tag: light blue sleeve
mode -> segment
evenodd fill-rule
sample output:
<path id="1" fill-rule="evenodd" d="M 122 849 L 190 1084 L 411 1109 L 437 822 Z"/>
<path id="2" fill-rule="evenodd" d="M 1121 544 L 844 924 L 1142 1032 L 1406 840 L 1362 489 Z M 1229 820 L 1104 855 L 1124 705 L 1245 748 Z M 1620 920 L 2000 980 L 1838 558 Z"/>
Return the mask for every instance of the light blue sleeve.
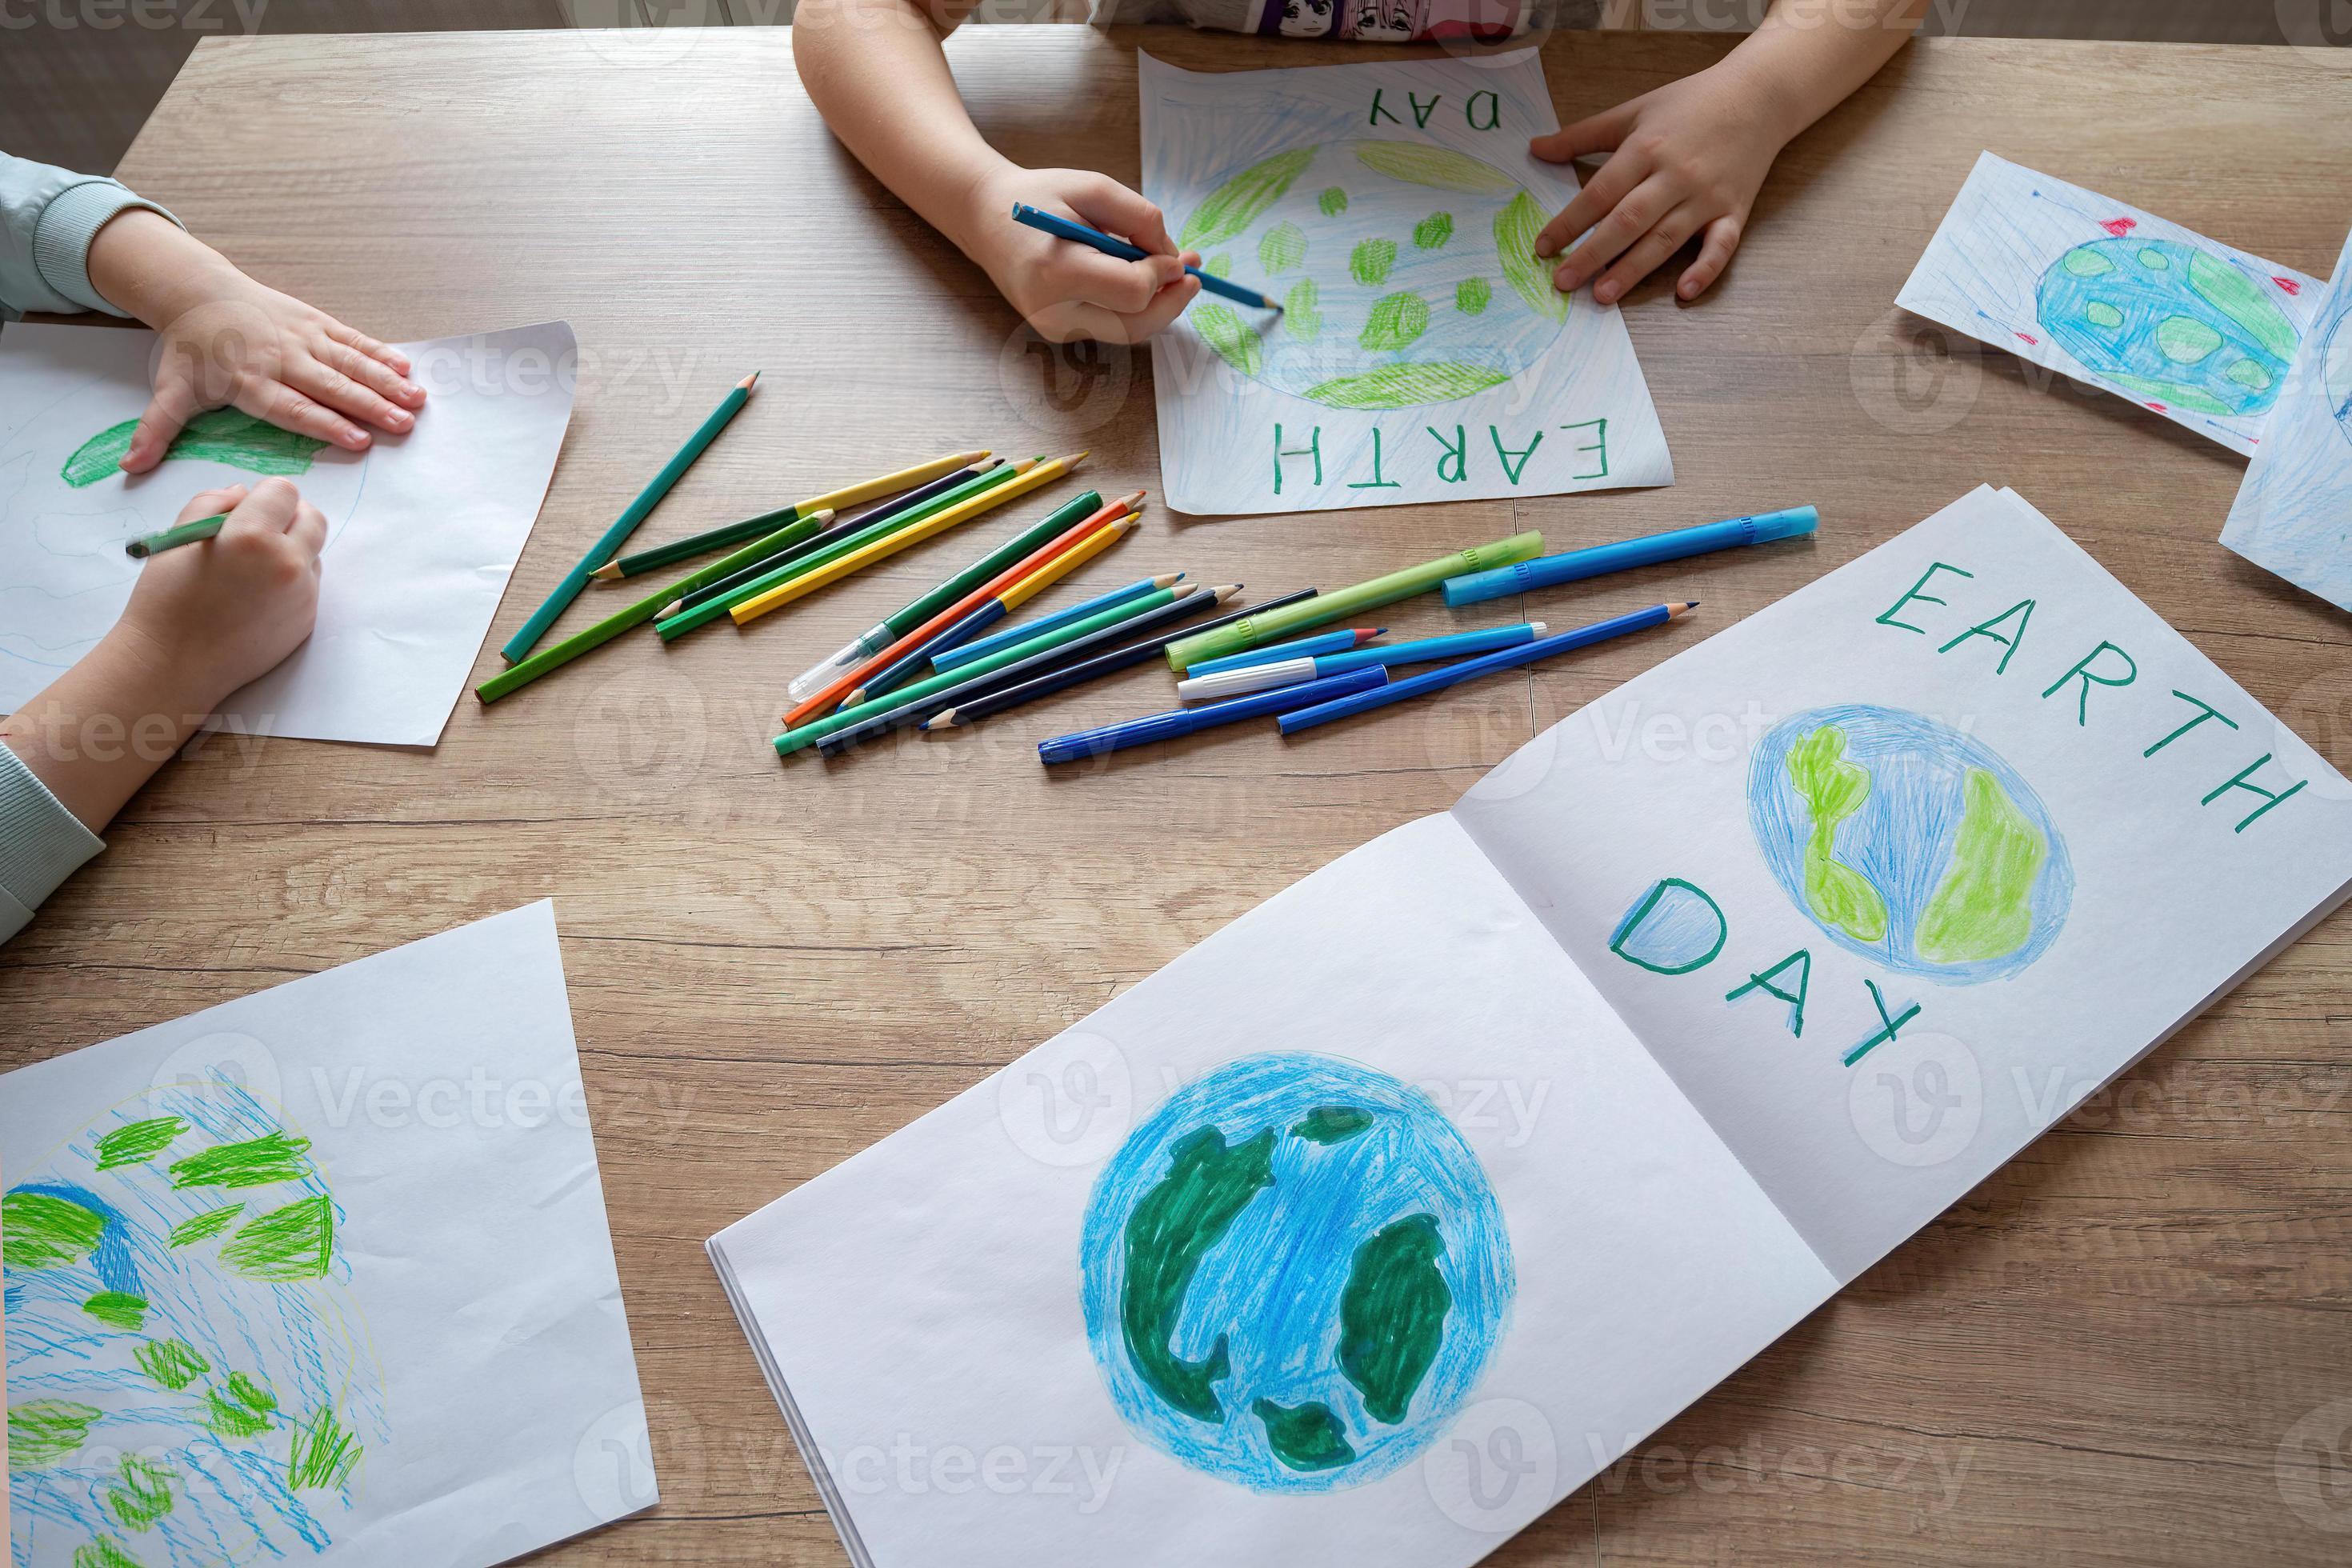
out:
<path id="1" fill-rule="evenodd" d="M 90 243 L 107 222 L 127 208 L 144 208 L 177 222 L 168 211 L 139 196 L 110 178 L 81 174 L 0 153 L 0 315 L 13 316 L 34 310 L 69 313 L 90 310 L 124 316 L 100 296 L 90 282 L 87 263 Z"/>
<path id="2" fill-rule="evenodd" d="M 0 943 L 8 941 L 30 921 L 33 911 L 74 871 L 106 847 L 49 791 L 14 751 L 0 745 Z"/>

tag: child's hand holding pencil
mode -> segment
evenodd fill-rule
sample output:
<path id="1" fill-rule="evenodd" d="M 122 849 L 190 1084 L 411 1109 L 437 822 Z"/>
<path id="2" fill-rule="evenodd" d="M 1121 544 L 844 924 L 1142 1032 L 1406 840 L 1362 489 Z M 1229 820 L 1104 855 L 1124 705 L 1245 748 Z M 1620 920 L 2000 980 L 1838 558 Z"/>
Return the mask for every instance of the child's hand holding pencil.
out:
<path id="1" fill-rule="evenodd" d="M 1138 193 L 1097 172 L 1070 169 L 1024 169 L 1007 163 L 1000 173 L 981 183 L 961 241 L 1031 327 L 1051 341 L 1139 342 L 1168 327 L 1200 292 L 1201 284 L 1183 269 L 1201 262 L 1198 253 L 1178 251 L 1159 209 Z M 1007 220 L 1015 204 L 1030 205 L 1117 237 L 1149 254 L 1142 260 L 1124 260 Z"/>

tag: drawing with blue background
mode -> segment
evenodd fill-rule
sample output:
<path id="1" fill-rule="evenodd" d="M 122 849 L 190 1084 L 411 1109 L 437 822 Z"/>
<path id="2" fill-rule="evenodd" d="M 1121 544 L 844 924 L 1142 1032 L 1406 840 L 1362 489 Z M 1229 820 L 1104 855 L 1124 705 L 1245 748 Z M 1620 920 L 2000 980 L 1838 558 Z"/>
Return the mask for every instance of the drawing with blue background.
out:
<path id="1" fill-rule="evenodd" d="M 2089 370 L 2133 395 L 2202 414 L 2228 416 L 2259 415 L 2273 405 L 2299 345 L 2296 330 L 2257 282 L 2228 260 L 2177 241 L 2125 236 L 2075 245 L 2049 266 L 2036 293 L 2037 316 L 2045 330 Z"/>
<path id="2" fill-rule="evenodd" d="M 350 1272 L 337 1244 L 345 1217 L 304 1139 L 245 1089 L 220 1081 L 153 1089 L 104 1115 L 0 1197 L 5 1242 L 13 1568 L 195 1565 L 310 1556 L 326 1550 L 359 1494 L 368 1449 L 389 1440 L 380 1372 L 345 1291 Z"/>
<path id="3" fill-rule="evenodd" d="M 2015 974 L 2040 957 L 2060 933 L 2070 907 L 2074 875 L 2062 836 L 2037 795 L 2008 763 L 1977 740 L 1915 712 L 1854 704 L 1814 710 L 1784 720 L 1767 733 L 1752 755 L 1748 787 L 1750 827 L 1772 875 L 1798 910 L 1839 944 L 1894 971 L 1948 984 L 1973 984 Z"/>
<path id="4" fill-rule="evenodd" d="M 1322 1491 L 1361 1484 L 1391 1472 L 1426 1450 L 1470 1396 L 1506 1325 L 1516 1282 L 1503 1215 L 1475 1152 L 1423 1092 L 1360 1064 L 1315 1054 L 1269 1054 L 1238 1059 L 1182 1088 L 1128 1138 L 1096 1184 L 1081 1238 L 1081 1292 L 1091 1347 L 1115 1405 L 1132 1429 L 1187 1465 L 1258 1491 Z"/>

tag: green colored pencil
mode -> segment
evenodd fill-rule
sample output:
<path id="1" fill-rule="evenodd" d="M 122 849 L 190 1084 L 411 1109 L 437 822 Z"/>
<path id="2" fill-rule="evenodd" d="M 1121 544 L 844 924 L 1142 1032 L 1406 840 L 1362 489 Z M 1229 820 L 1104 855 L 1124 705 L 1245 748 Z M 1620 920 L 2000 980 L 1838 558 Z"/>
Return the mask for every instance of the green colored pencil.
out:
<path id="1" fill-rule="evenodd" d="M 587 552 L 567 573 L 549 596 L 500 650 L 509 664 L 520 663 L 586 584 L 593 571 L 608 562 L 696 459 L 748 401 L 760 373 L 754 372 L 737 384 Z"/>
<path id="2" fill-rule="evenodd" d="M 723 595 L 708 598 L 656 623 L 656 633 L 667 642 L 727 615 L 739 604 L 820 569 L 879 540 L 927 523 L 950 507 L 928 504 L 911 512 L 847 536 L 807 554 L 784 563 Z M 997 484 L 976 487 L 952 506 L 976 502 Z M 1100 505 L 1100 496 L 1089 490 L 1090 509 Z M 1034 469 L 1034 461 L 1021 469 L 1024 475 Z M 1010 483 L 1011 475 L 997 483 Z"/>
<path id="3" fill-rule="evenodd" d="M 632 628 L 650 622 L 678 596 L 821 529 L 824 525 L 814 517 L 802 519 L 773 534 L 751 542 L 556 645 L 534 654 L 476 687 L 477 699 L 485 703 L 492 702 Z"/>
<path id="4" fill-rule="evenodd" d="M 1060 647 L 1160 606 L 1194 589 L 1189 584 L 1177 588 L 1161 589 L 991 654 L 825 716 L 776 736 L 772 743 L 779 756 L 789 755 L 836 731 L 883 712 L 919 703 L 924 698 L 971 682 L 1006 666 Z"/>
<path id="5" fill-rule="evenodd" d="M 143 559 L 159 552 L 215 537 L 219 533 L 226 520 L 226 514 L 218 514 L 184 523 L 127 542 L 124 547 L 127 554 L 134 559 Z"/>
<path id="6" fill-rule="evenodd" d="M 1433 590 L 1450 576 L 1513 564 L 1541 553 L 1543 542 L 1540 531 L 1527 531 L 1504 540 L 1464 549 L 1433 561 L 1208 629 L 1170 645 L 1164 653 L 1169 668 L 1181 674 L 1192 665 L 1232 654 L 1297 632 Z"/>
<path id="7" fill-rule="evenodd" d="M 634 577 L 705 552 L 768 534 L 802 519 L 806 514 L 796 505 L 764 513 L 609 562 L 590 574 L 602 581 Z"/>

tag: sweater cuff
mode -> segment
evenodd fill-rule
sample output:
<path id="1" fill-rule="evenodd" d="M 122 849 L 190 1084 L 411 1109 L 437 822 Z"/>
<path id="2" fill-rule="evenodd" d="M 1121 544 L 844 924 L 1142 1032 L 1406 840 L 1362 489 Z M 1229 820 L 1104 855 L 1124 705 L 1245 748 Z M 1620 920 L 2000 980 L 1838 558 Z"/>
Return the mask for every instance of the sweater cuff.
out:
<path id="1" fill-rule="evenodd" d="M 44 208 L 33 238 L 32 259 L 40 276 L 50 288 L 83 308 L 121 317 L 129 314 L 105 300 L 91 283 L 88 270 L 89 249 L 100 228 L 123 211 L 137 208 L 152 211 L 177 225 L 179 220 L 165 209 L 141 197 L 112 179 L 92 178 L 68 187 L 51 199 Z"/>
<path id="2" fill-rule="evenodd" d="M 72 873 L 105 848 L 105 845 L 66 808 L 12 749 L 0 744 L 0 941 L 9 934 Z"/>

